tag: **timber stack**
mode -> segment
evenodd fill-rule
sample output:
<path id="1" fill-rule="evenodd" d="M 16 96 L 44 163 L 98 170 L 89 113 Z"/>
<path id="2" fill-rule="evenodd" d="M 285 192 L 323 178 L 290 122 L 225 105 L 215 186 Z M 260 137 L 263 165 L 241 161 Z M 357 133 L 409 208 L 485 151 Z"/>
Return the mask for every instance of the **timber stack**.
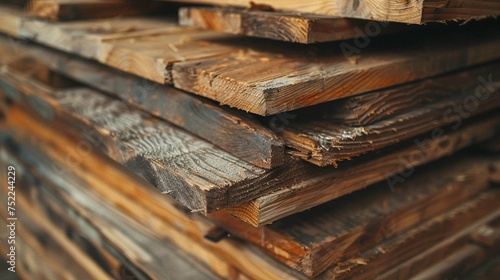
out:
<path id="1" fill-rule="evenodd" d="M 500 273 L 500 37 L 499 27 L 500 2 L 496 0 L 405 1 L 393 0 L 282 1 L 198 0 L 156 1 L 109 0 L 10 0 L 0 4 L 0 171 L 1 188 L 0 215 L 7 225 L 2 233 L 1 256 L 12 279 L 201 279 L 496 279 Z"/>

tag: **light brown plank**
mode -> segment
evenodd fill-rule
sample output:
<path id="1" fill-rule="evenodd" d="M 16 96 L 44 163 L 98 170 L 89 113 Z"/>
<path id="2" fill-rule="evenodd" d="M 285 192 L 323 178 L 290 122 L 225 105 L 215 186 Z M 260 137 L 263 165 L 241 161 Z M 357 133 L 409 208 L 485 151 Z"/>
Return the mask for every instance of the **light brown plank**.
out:
<path id="1" fill-rule="evenodd" d="M 420 1 L 414 0 L 401 2 L 397 0 L 359 0 L 355 1 L 337 0 L 333 1 L 323 0 L 314 0 L 305 2 L 298 0 L 283 0 L 279 1 L 267 0 L 258 1 L 256 5 L 253 1 L 239 0 L 163 0 L 173 2 L 206 4 L 228 6 L 234 6 L 246 8 L 253 7 L 257 9 L 290 11 L 291 12 L 309 13 L 321 15 L 359 18 L 371 20 L 400 22 L 409 23 L 423 23 L 431 21 L 439 21 L 478 18 L 488 16 L 492 16 L 500 14 L 500 2 L 493 0 L 478 1 L 476 0 L 453 0 L 449 1 L 441 0 L 426 0 Z"/>
<path id="2" fill-rule="evenodd" d="M 185 62 L 178 62 L 173 65 L 173 79 L 175 87 L 207 97 L 240 109 L 261 115 L 269 115 L 292 110 L 346 97 L 381 89 L 437 75 L 499 58 L 497 51 L 500 43 L 499 37 L 494 36 L 493 26 L 485 26 L 473 28 L 469 26 L 456 29 L 449 29 L 416 35 L 410 33 L 394 37 L 374 38 L 365 41 L 366 48 L 357 48 L 350 42 L 335 43 L 316 46 L 291 46 L 264 44 L 231 55 Z M 465 38 L 466 28 L 471 28 L 471 37 Z"/>
<path id="3" fill-rule="evenodd" d="M 359 20 L 336 17 L 328 17 L 310 14 L 302 14 L 282 12 L 277 12 L 226 7 L 184 7 L 179 10 L 179 21 L 180 25 L 214 30 L 234 34 L 292 42 L 307 44 L 343 40 L 366 36 L 366 31 L 371 32 L 367 28 L 380 28 L 379 34 L 386 34 L 403 30 L 409 30 L 414 29 L 406 25 L 370 22 L 363 20 Z"/>

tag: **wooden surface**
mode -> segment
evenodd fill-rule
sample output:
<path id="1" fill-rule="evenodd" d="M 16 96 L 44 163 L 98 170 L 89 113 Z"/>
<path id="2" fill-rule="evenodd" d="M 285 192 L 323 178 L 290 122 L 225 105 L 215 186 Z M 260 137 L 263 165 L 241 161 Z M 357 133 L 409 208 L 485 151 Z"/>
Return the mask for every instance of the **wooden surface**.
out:
<path id="1" fill-rule="evenodd" d="M 399 35 L 394 37 L 375 37 L 361 50 L 343 53 L 343 43 L 334 43 L 315 46 L 287 46 L 275 44 L 267 46 L 263 43 L 239 53 L 193 61 L 180 62 L 173 64 L 173 78 L 174 86 L 259 115 L 269 115 L 309 106 L 341 98 L 397 85 L 497 59 L 499 42 L 488 27 L 480 27 L 471 32 L 462 30 L 458 38 L 450 28 L 443 32 Z M 470 37 L 464 35 L 474 33 Z"/>
<path id="2" fill-rule="evenodd" d="M 216 225 L 198 214 L 192 213 L 168 197 L 160 195 L 153 186 L 103 155 L 97 149 L 88 149 L 82 148 L 83 143 L 58 132 L 56 127 L 52 126 L 49 122 L 40 122 L 38 127 L 21 125 L 33 122 L 14 123 L 9 118 L 7 122 L 12 130 L 14 126 L 17 133 L 21 133 L 22 137 L 16 137 L 17 140 L 26 142 L 30 146 L 44 151 L 50 158 L 46 159 L 62 167 L 59 171 L 59 176 L 69 173 L 80 178 L 86 182 L 81 190 L 85 196 L 91 195 L 115 210 L 119 210 L 125 215 L 140 225 L 141 235 L 149 231 L 155 236 L 164 240 L 169 240 L 187 254 L 195 257 L 222 278 L 245 279 L 245 274 L 252 279 L 304 279 L 302 275 L 288 269 L 283 265 L 238 239 L 226 238 L 214 244 L 203 236 Z M 102 207 L 90 207 L 86 216 L 90 221 L 94 221 L 92 213 Z M 9 114 L 12 118 L 16 118 L 17 105 L 13 105 Z M 40 153 L 29 152 L 25 155 L 40 155 Z M 113 240 L 114 231 L 110 231 L 109 236 Z M 124 248 L 128 247 L 129 243 L 123 243 Z M 100 226 L 107 226 L 106 222 Z M 164 241 L 161 246 L 166 246 Z"/>
<path id="3" fill-rule="evenodd" d="M 31 16 L 52 20 L 70 20 L 90 18 L 98 18 L 122 16 L 126 16 L 146 14 L 155 12 L 168 11 L 167 5 L 152 1 L 139 1 L 117 0 L 75 0 L 71 1 L 65 0 L 30 0 L 27 9 L 27 13 Z M 175 5 L 170 10 L 176 10 Z"/>
<path id="4" fill-rule="evenodd" d="M 30 105 L 39 115 L 55 124 L 59 121 L 61 129 L 68 128 L 78 134 L 81 139 L 89 141 L 91 147 L 99 149 L 112 158 L 148 180 L 162 192 L 173 196 L 194 211 L 206 213 L 246 201 L 280 186 L 268 183 L 291 176 L 299 176 L 304 172 L 300 168 L 303 164 L 297 163 L 267 171 L 244 162 L 206 142 L 164 122 L 95 91 L 82 87 L 54 88 L 36 79 L 35 74 L 43 73 L 44 66 L 29 60 L 24 60 L 6 69 L 0 74 L 4 90 L 14 98 L 21 98 L 22 102 Z"/>
<path id="5" fill-rule="evenodd" d="M 451 279 L 456 278 L 463 279 L 468 272 L 484 263 L 499 249 L 491 246 L 486 246 L 474 240 L 474 236 L 478 235 L 490 234 L 487 229 L 491 229 L 491 224 L 498 223 L 499 215 L 491 219 L 488 223 L 480 225 L 473 225 L 452 236 L 448 237 L 444 240 L 426 251 L 417 255 L 396 267 L 382 274 L 381 279 Z"/>
<path id="6" fill-rule="evenodd" d="M 306 2 L 298 0 L 288 0 L 278 1 L 266 0 L 258 1 L 257 4 L 244 0 L 164 0 L 172 2 L 206 4 L 226 6 L 234 6 L 246 8 L 254 7 L 255 9 L 276 10 L 332 16 L 359 18 L 371 20 L 400 22 L 417 24 L 432 21 L 439 21 L 478 18 L 500 14 L 500 2 L 493 0 L 480 1 L 472 0 L 452 0 L 448 1 L 438 0 L 407 1 L 389 0 L 363 0 L 355 1 L 339 0 L 335 1 L 321 0 L 315 0 Z"/>
<path id="7" fill-rule="evenodd" d="M 360 254 L 353 258 L 347 259 L 318 277 L 318 279 L 372 279 L 436 245 L 453 235 L 459 234 L 468 228 L 481 226 L 497 218 L 499 214 L 498 205 L 500 197 L 498 190 L 493 189 L 473 198 L 468 202 L 461 205 L 445 214 L 437 216 L 433 219 L 404 234 L 402 234 L 394 238 Z"/>
<path id="8" fill-rule="evenodd" d="M 0 38 L 0 49 L 5 56 L 26 56 L 31 57 L 42 63 L 54 71 L 94 88 L 109 93 L 154 115 L 164 119 L 202 138 L 237 157 L 259 167 L 269 169 L 283 165 L 285 160 L 284 143 L 275 133 L 258 122 L 251 116 L 238 111 L 219 106 L 214 103 L 168 86 L 162 86 L 140 78 L 108 68 L 99 64 L 34 44 L 27 43 L 12 39 Z"/>
<path id="9" fill-rule="evenodd" d="M 335 41 L 357 38 L 365 35 L 365 28 L 369 21 L 351 19 L 336 17 L 327 17 L 310 14 L 303 14 L 244 9 L 221 7 L 184 7 L 179 10 L 179 25 L 208 29 L 240 35 L 307 44 L 313 43 Z M 379 34 L 385 34 L 403 30 L 411 30 L 412 28 L 406 25 L 399 24 L 377 23 L 370 23 L 381 30 Z"/>
<path id="10" fill-rule="evenodd" d="M 455 28 L 448 28 L 422 34 L 408 34 L 391 38 L 372 37 L 359 48 L 347 42 L 326 44 L 317 46 L 292 45 L 276 42 L 248 40 L 240 37 L 206 31 L 196 31 L 177 26 L 167 20 L 130 18 L 71 22 L 67 23 L 50 23 L 19 17 L 17 33 L 21 38 L 28 38 L 61 50 L 96 60 L 117 69 L 160 83 L 173 83 L 175 87 L 212 99 L 221 103 L 260 115 L 274 114 L 409 82 L 497 59 L 499 55 L 497 51 L 500 40 L 495 31 L 497 22 L 488 21 Z"/>
<path id="11" fill-rule="evenodd" d="M 450 97 L 418 107 L 408 108 L 403 112 L 389 116 L 379 121 L 360 126 L 346 126 L 341 121 L 315 117 L 305 118 L 301 120 L 294 120 L 282 130 L 281 134 L 287 146 L 294 149 L 293 154 L 320 166 L 335 165 L 340 161 L 354 158 L 362 154 L 392 145 L 433 130 L 441 131 L 440 127 L 451 125 L 455 129 L 459 129 L 463 121 L 471 117 L 500 108 L 500 86 L 493 83 L 484 85 L 479 81 L 487 82 L 488 76 L 491 82 L 500 76 L 500 64 L 496 63 L 481 67 L 466 77 L 459 77 L 467 83 L 457 83 L 457 87 L 450 86 L 448 92 L 445 86 L 440 88 Z M 391 108 L 391 102 L 385 102 L 381 100 L 375 100 L 375 104 L 358 104 L 359 111 L 365 110 L 366 114 L 377 114 L 376 107 Z M 400 92 L 408 93 L 405 89 L 415 85 L 404 85 Z M 429 84 L 440 85 L 440 80 L 431 80 Z M 391 99 L 391 93 L 384 97 Z M 432 99 L 440 97 L 437 93 Z M 417 94 L 414 100 L 419 100 Z"/>
<path id="12" fill-rule="evenodd" d="M 385 180 L 389 186 L 396 186 L 412 175 L 414 171 L 414 167 L 454 153 L 470 145 L 484 141 L 494 137 L 498 137 L 498 132 L 500 121 L 498 114 L 494 114 L 489 117 L 476 119 L 469 122 L 464 122 L 459 130 L 448 129 L 443 131 L 442 135 L 431 134 L 421 136 L 395 147 L 380 151 L 368 157 L 360 157 L 359 165 L 353 161 L 340 168 L 326 167 L 320 169 L 329 171 L 303 181 L 292 186 L 261 196 L 252 202 L 233 207 L 230 210 L 234 215 L 251 224 L 258 226 L 267 224 L 292 214 L 304 211 L 313 207 L 368 186 L 379 181 Z"/>
<path id="13" fill-rule="evenodd" d="M 499 60 L 486 64 L 464 69 L 447 74 L 372 92 L 341 99 L 296 111 L 296 115 L 315 116 L 341 124 L 356 127 L 360 127 L 386 120 L 413 110 L 448 100 L 472 99 L 488 99 L 495 96 L 493 92 L 499 88 L 494 82 L 500 74 L 498 70 Z M 468 106 L 472 110 L 464 109 L 464 116 L 475 110 L 473 104 Z M 472 100 L 467 102 L 476 103 Z"/>
<path id="14" fill-rule="evenodd" d="M 186 279 L 217 279 L 217 277 L 188 257 L 177 248 L 173 247 L 168 241 L 157 239 L 148 232 L 139 230 L 140 226 L 135 222 L 112 207 L 101 198 L 92 194 L 85 182 L 78 179 L 57 162 L 48 161 L 35 149 L 21 150 L 19 156 L 24 158 L 26 166 L 18 166 L 21 175 L 29 177 L 25 180 L 21 180 L 19 184 L 26 183 L 18 193 L 17 199 L 23 203 L 17 207 L 25 213 L 19 220 L 29 220 L 33 219 L 48 224 L 46 228 L 46 235 L 58 240 L 60 236 L 54 233 L 65 234 L 61 227 L 72 221 L 77 222 L 82 229 L 74 234 L 81 234 L 91 244 L 120 260 L 129 271 L 135 272 L 137 278 L 161 279 L 179 277 Z M 53 253 L 52 260 L 58 269 L 71 268 L 64 265 L 64 258 L 55 247 L 46 251 Z M 81 273 L 95 273 L 96 268 L 88 268 L 72 272 L 77 275 L 76 279 L 105 279 L 97 276 L 89 277 Z M 124 271 L 114 271 L 113 278 L 121 278 L 127 275 L 118 275 Z M 51 247 L 49 242 L 43 246 Z M 76 244 L 68 240 L 67 243 Z M 62 276 L 60 279 L 69 279 Z"/>
<path id="15" fill-rule="evenodd" d="M 340 198 L 302 213 L 288 217 L 261 228 L 254 228 L 236 219 L 221 213 L 215 213 L 210 216 L 233 235 L 238 236 L 261 247 L 276 258 L 293 268 L 310 276 L 316 276 L 332 265 L 355 255 L 374 246 L 383 241 L 401 234 L 415 226 L 455 207 L 489 186 L 488 173 L 491 164 L 490 160 L 471 157 L 463 154 L 459 154 L 454 157 L 419 168 L 415 174 L 405 182 L 393 189 L 389 188 L 385 182 Z"/>

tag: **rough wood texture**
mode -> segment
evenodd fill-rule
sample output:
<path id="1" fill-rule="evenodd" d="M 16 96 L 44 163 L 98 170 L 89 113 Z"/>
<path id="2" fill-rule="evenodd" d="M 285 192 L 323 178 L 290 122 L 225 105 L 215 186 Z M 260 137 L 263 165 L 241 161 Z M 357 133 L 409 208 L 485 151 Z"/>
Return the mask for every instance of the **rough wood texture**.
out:
<path id="1" fill-rule="evenodd" d="M 259 115 L 275 114 L 392 86 L 448 72 L 499 58 L 498 50 L 500 38 L 493 35 L 494 31 L 484 26 L 471 32 L 471 37 L 466 38 L 467 31 L 456 35 L 450 28 L 431 34 L 427 32 L 419 35 L 406 34 L 389 38 L 374 38 L 363 48 L 344 54 L 342 50 L 346 42 L 316 46 L 266 46 L 262 44 L 251 49 L 234 54 L 199 60 L 174 63 L 173 68 L 173 78 L 174 86 Z"/>
<path id="2" fill-rule="evenodd" d="M 335 41 L 350 39 L 366 35 L 365 32 L 367 25 L 377 25 L 380 30 L 380 34 L 386 34 L 402 30 L 411 30 L 412 28 L 406 25 L 399 24 L 377 23 L 370 23 L 364 20 L 359 20 L 336 17 L 326 17 L 317 15 L 280 12 L 272 12 L 259 10 L 218 7 L 184 7 L 179 10 L 179 25 L 208 29 L 235 34 L 256 37 L 307 44 L 313 43 Z"/>
<path id="3" fill-rule="evenodd" d="M 270 223 L 279 219 L 308 209 L 365 187 L 376 182 L 385 180 L 390 188 L 408 179 L 414 173 L 414 167 L 454 153 L 470 145 L 484 141 L 498 136 L 500 125 L 500 116 L 496 113 L 489 117 L 481 118 L 465 122 L 458 131 L 449 128 L 441 133 L 433 132 L 427 135 L 423 135 L 414 140 L 378 153 L 381 156 L 360 157 L 358 163 L 353 163 L 336 169 L 332 167 L 323 167 L 322 170 L 331 170 L 312 178 L 272 193 L 261 196 L 252 202 L 237 206 L 229 209 L 234 215 L 251 224 L 258 226 Z"/>
<path id="4" fill-rule="evenodd" d="M 438 244 L 447 238 L 463 231 L 470 227 L 479 227 L 497 218 L 500 213 L 498 209 L 498 205 L 500 197 L 498 190 L 490 190 L 476 197 L 445 214 L 437 216 L 433 219 L 404 234 L 402 234 L 394 238 L 360 254 L 353 258 L 348 259 L 340 263 L 318 277 L 318 279 L 373 279 L 387 271 Z"/>
<path id="5" fill-rule="evenodd" d="M 27 9 L 27 13 L 31 16 L 52 20 L 70 20 L 92 18 L 100 18 L 122 16 L 128 16 L 152 13 L 164 12 L 168 11 L 167 5 L 152 1 L 140 1 L 118 0 L 34 0 L 30 0 Z M 175 9 L 177 7 L 172 7 L 171 10 Z"/>
<path id="6" fill-rule="evenodd" d="M 96 63 L 33 44 L 25 43 L 12 39 L 0 38 L 1 51 L 6 57 L 21 56 L 28 56 L 40 61 L 54 71 L 87 85 L 109 93 L 154 115 L 164 119 L 212 143 L 239 158 L 260 167 L 268 169 L 283 165 L 285 160 L 284 143 L 275 133 L 258 122 L 251 116 L 238 111 L 219 106 L 212 102 L 189 94 L 168 86 L 159 85 L 146 80 L 111 69 Z M 9 42 L 14 42 L 17 46 L 14 50 Z"/>
<path id="7" fill-rule="evenodd" d="M 320 274 L 333 264 L 342 261 L 374 246 L 383 241 L 394 237 L 421 223 L 426 221 L 455 207 L 489 186 L 488 176 L 490 160 L 457 155 L 453 158 L 439 161 L 433 164 L 418 169 L 417 173 L 395 189 L 391 189 L 383 183 L 338 199 L 305 212 L 285 218 L 263 228 L 256 228 L 221 213 L 215 213 L 210 216 L 232 234 L 258 245 L 279 260 L 311 277 Z"/>
<path id="8" fill-rule="evenodd" d="M 90 195 L 105 204 L 109 204 L 112 209 L 119 210 L 139 224 L 141 233 L 149 232 L 163 240 L 169 240 L 189 255 L 194 256 L 223 278 L 246 279 L 245 275 L 252 279 L 305 279 L 301 275 L 287 268 L 283 265 L 238 239 L 226 238 L 215 244 L 204 237 L 205 233 L 214 227 L 213 223 L 199 215 L 191 213 L 171 199 L 165 196 L 160 196 L 154 187 L 101 154 L 98 150 L 82 148 L 83 143 L 64 135 L 48 122 L 40 122 L 34 126 L 29 126 L 36 121 L 31 117 L 30 121 L 22 120 L 16 124 L 9 118 L 8 123 L 18 132 L 22 132 L 23 138 L 16 137 L 16 141 L 21 139 L 30 145 L 41 149 L 50 157 L 47 161 L 56 163 L 63 168 L 58 170 L 58 176 L 63 176 L 67 173 L 73 174 L 85 182 L 81 195 Z M 93 212 L 101 207 L 89 207 L 86 217 L 89 221 L 95 221 Z M 15 104 L 11 109 L 9 117 L 20 119 Z M 25 155 L 32 157 L 39 153 L 27 152 Z M 110 231 L 108 236 L 113 240 L 114 231 Z M 72 202 L 79 201 L 71 198 L 66 201 Z M 100 226 L 105 226 L 110 224 L 106 222 Z"/>
<path id="9" fill-rule="evenodd" d="M 43 256 L 43 263 L 51 269 L 57 276 L 50 279 L 112 279 L 111 275 L 107 273 L 94 261 L 79 248 L 72 243 L 65 235 L 65 234 L 52 225 L 37 212 L 33 208 L 26 198 L 29 186 L 33 181 L 23 177 L 27 172 L 22 166 L 14 165 L 14 161 L 6 161 L 5 155 L 1 155 L 1 160 L 0 165 L 3 170 L 7 170 L 7 166 L 15 166 L 16 187 L 15 190 L 15 205 L 8 204 L 15 209 L 16 225 L 16 239 L 19 237 L 23 240 L 16 240 L 15 247 L 16 247 L 16 260 L 21 263 L 23 258 L 29 258 L 29 254 L 24 255 L 24 246 L 31 247 L 38 255 Z M 2 207 L 1 214 L 2 218 L 13 217 L 7 215 L 7 198 L 0 203 Z M 3 184 L 0 190 L 5 198 L 10 191 L 7 184 Z M 7 172 L 2 172 L 0 178 L 7 183 Z M 2 247 L 8 247 L 7 243 L 2 242 Z M 4 146 L 0 152 L 5 153 Z"/>
<path id="10" fill-rule="evenodd" d="M 303 13 L 309 13 L 321 15 L 358 18 L 371 20 L 401 22 L 418 24 L 433 21 L 439 21 L 478 18 L 500 15 L 500 3 L 495 0 L 424 0 L 420 1 L 416 0 L 405 1 L 393 0 L 358 0 L 354 1 L 340 0 L 333 1 L 329 0 L 314 0 L 305 2 L 300 0 L 286 0 L 282 1 L 264 0 L 258 1 L 256 5 L 253 1 L 242 0 L 163 0 L 171 2 L 191 3 L 219 5 L 271 10 L 279 10 Z"/>
<path id="11" fill-rule="evenodd" d="M 292 45 L 277 42 L 260 41 L 254 42 L 234 36 L 205 31 L 196 31 L 180 27 L 165 20 L 118 18 L 107 20 L 64 23 L 48 23 L 19 17 L 17 33 L 21 36 L 69 52 L 93 59 L 120 70 L 160 83 L 173 83 L 175 87 L 206 97 L 230 106 L 261 115 L 274 114 L 405 83 L 493 60 L 499 58 L 500 37 L 495 30 L 497 22 L 477 23 L 458 28 L 448 28 L 418 35 L 407 34 L 393 38 L 369 38 L 362 42 L 345 42 L 314 46 Z"/>
<path id="12" fill-rule="evenodd" d="M 129 107 L 122 102 L 111 98 L 87 88 L 75 87 L 56 89 L 36 80 L 32 73 L 40 73 L 39 69 L 45 67 L 28 60 L 24 60 L 14 66 L 4 67 L 0 77 L 4 89 L 12 98 L 30 105 L 41 117 L 54 123 L 64 130 L 68 129 L 78 134 L 80 138 L 89 142 L 93 148 L 98 149 L 146 179 L 164 193 L 173 196 L 194 211 L 207 213 L 255 198 L 262 194 L 279 188 L 282 184 L 289 185 L 293 179 L 304 174 L 307 170 L 301 162 L 295 161 L 291 164 L 268 171 L 249 164 L 183 131 L 142 112 Z"/>
<path id="13" fill-rule="evenodd" d="M 379 279 L 452 279 L 457 278 L 462 279 L 465 274 L 486 261 L 490 257 L 499 249 L 490 246 L 486 246 L 474 240 L 473 236 L 479 235 L 483 236 L 489 234 L 491 229 L 491 224 L 499 221 L 499 216 L 495 217 L 490 222 L 478 226 L 477 224 L 466 228 L 460 232 L 447 238 L 441 242 L 424 252 L 419 254 L 381 275 Z"/>
<path id="14" fill-rule="evenodd" d="M 500 77 L 499 62 L 497 61 L 480 66 L 472 67 L 447 74 L 372 92 L 341 99 L 297 111 L 296 114 L 300 116 L 301 114 L 313 116 L 318 115 L 325 119 L 349 126 L 363 126 L 375 123 L 419 108 L 446 100 L 461 98 L 474 104 L 467 104 L 470 109 L 475 110 L 475 100 L 468 99 L 488 99 L 499 87 L 497 81 Z"/>
<path id="15" fill-rule="evenodd" d="M 478 75 L 474 77 L 467 87 L 455 88 L 454 92 L 449 92 L 449 98 L 441 100 L 397 114 L 380 121 L 361 126 L 347 126 L 340 122 L 311 117 L 301 121 L 293 121 L 282 130 L 281 135 L 285 141 L 286 145 L 294 149 L 293 154 L 320 166 L 335 165 L 340 161 L 351 159 L 365 153 L 389 146 L 430 131 L 451 124 L 453 129 L 458 129 L 466 119 L 480 114 L 500 108 L 500 83 L 495 82 L 500 76 L 500 64 L 494 64 L 482 68 Z M 375 110 L 371 114 L 378 114 Z"/>
<path id="16" fill-rule="evenodd" d="M 19 150 L 21 157 L 24 157 L 26 166 L 19 166 L 22 175 L 27 176 L 27 185 L 23 186 L 23 193 L 18 196 L 18 200 L 24 200 L 20 208 L 33 218 L 49 223 L 47 215 L 59 220 L 60 224 L 55 226 L 51 225 L 47 229 L 53 229 L 47 233 L 58 231 L 56 227 L 61 227 L 64 216 L 66 220 L 76 220 L 85 230 L 79 233 L 86 237 L 99 248 L 103 249 L 116 256 L 134 272 L 139 279 L 163 279 L 172 275 L 185 279 L 217 279 L 217 277 L 195 262 L 173 246 L 167 241 L 154 237 L 150 232 L 141 230 L 137 222 L 123 215 L 117 208 L 113 208 L 101 198 L 93 194 L 85 183 L 68 172 L 59 163 L 49 161 L 33 149 Z M 57 255 L 55 250 L 54 261 L 64 267 L 61 263 L 64 259 Z M 86 277 L 82 275 L 74 279 L 103 279 L 98 277 Z M 127 275 L 116 275 L 118 279 Z M 29 202 L 26 197 L 30 197 Z M 88 268 L 89 272 L 94 272 Z"/>

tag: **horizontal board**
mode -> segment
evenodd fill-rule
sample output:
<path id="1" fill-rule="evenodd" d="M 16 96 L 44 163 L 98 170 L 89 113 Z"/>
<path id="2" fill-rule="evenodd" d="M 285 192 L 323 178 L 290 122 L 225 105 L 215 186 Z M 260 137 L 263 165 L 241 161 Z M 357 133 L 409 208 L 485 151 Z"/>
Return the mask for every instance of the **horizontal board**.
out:
<path id="1" fill-rule="evenodd" d="M 366 36 L 365 32 L 372 23 L 364 20 L 360 20 L 337 17 L 328 17 L 311 14 L 302 14 L 270 11 L 266 11 L 255 9 L 241 9 L 229 7 L 184 7 L 179 9 L 179 21 L 180 25 L 207 29 L 234 34 L 307 44 L 314 43 L 344 40 Z M 407 25 L 393 23 L 393 24 L 384 23 L 380 34 L 386 34 L 398 31 L 415 29 Z"/>
<path id="2" fill-rule="evenodd" d="M 454 28 L 443 28 L 417 35 L 411 33 L 394 37 L 369 37 L 359 40 L 309 46 L 252 40 L 230 35 L 179 27 L 166 19 L 140 18 L 117 18 L 106 20 L 80 21 L 68 23 L 48 23 L 19 16 L 15 33 L 22 38 L 28 38 L 61 50 L 93 59 L 120 70 L 160 83 L 172 83 L 176 87 L 246 111 L 261 115 L 269 115 L 292 110 L 425 78 L 500 58 L 497 50 L 500 43 L 500 38 L 495 31 L 497 21 L 487 21 Z"/>
<path id="3" fill-rule="evenodd" d="M 498 136 L 500 119 L 499 114 L 492 114 L 463 123 L 458 131 L 450 127 L 442 130 L 437 130 L 408 141 L 400 145 L 354 160 L 339 168 L 323 167 L 322 170 L 331 170 L 308 180 L 305 180 L 290 187 L 281 189 L 275 192 L 263 195 L 249 203 L 230 208 L 231 213 L 251 224 L 258 226 L 267 224 L 287 216 L 304 211 L 313 207 L 363 188 L 379 181 L 386 181 L 389 186 L 396 186 L 412 175 L 414 171 L 414 167 L 454 153 L 466 147 Z"/>
<path id="4" fill-rule="evenodd" d="M 0 50 L 6 57 L 25 56 L 33 58 L 40 62 L 54 71 L 94 88 L 111 94 L 152 114 L 168 121 L 200 137 L 239 158 L 257 166 L 268 169 L 283 165 L 285 158 L 284 143 L 274 132 L 261 124 L 251 116 L 238 111 L 219 106 L 212 102 L 167 86 L 156 84 L 144 79 L 114 70 L 94 62 L 86 60 L 34 44 L 23 42 L 10 38 L 0 38 Z M 15 50 L 10 44 L 16 45 Z"/>
<path id="5" fill-rule="evenodd" d="M 128 106 L 121 101 L 113 99 L 95 91 L 83 87 L 53 88 L 37 79 L 34 74 L 43 72 L 44 67 L 29 60 L 24 60 L 0 74 L 1 85 L 8 95 L 20 102 L 30 106 L 43 118 L 64 129 L 70 128 L 83 141 L 89 141 L 91 148 L 96 148 L 148 180 L 161 191 L 174 197 L 194 211 L 205 213 L 214 211 L 252 198 L 279 187 L 269 183 L 292 175 L 299 176 L 305 172 L 300 169 L 303 163 L 296 163 L 268 171 L 249 164 L 169 124 Z"/>
<path id="6" fill-rule="evenodd" d="M 318 279 L 373 279 L 374 276 L 379 276 L 390 269 L 435 246 L 447 238 L 454 239 L 456 235 L 467 235 L 471 234 L 470 229 L 476 230 L 480 227 L 498 218 L 499 214 L 498 207 L 492 206 L 498 203 L 499 195 L 498 190 L 493 189 L 485 192 L 445 214 L 437 216 L 429 222 L 422 224 L 416 228 L 405 234 L 400 235 L 389 241 L 379 245 L 356 256 L 356 257 L 345 260 L 318 277 Z M 438 277 L 438 279 L 446 279 L 444 278 Z"/>
<path id="7" fill-rule="evenodd" d="M 395 188 L 389 188 L 385 182 L 340 198 L 302 213 L 288 217 L 261 228 L 254 228 L 236 219 L 216 212 L 210 216 L 232 234 L 258 245 L 279 260 L 309 276 L 318 275 L 332 265 L 354 256 L 385 240 L 392 238 L 409 230 L 413 227 L 455 207 L 490 186 L 488 175 L 491 164 L 489 159 L 471 157 L 464 154 L 459 154 L 449 159 L 442 160 L 423 167 L 419 167 L 413 176 Z"/>
<path id="8" fill-rule="evenodd" d="M 244 0 L 163 0 L 171 2 L 205 4 L 240 7 L 267 10 L 279 10 L 302 13 L 309 13 L 328 16 L 332 16 L 356 18 L 371 20 L 399 22 L 418 24 L 427 22 L 479 18 L 483 18 L 487 16 L 500 15 L 500 2 L 493 0 L 478 1 L 476 0 L 451 0 L 447 1 L 439 0 L 414 0 L 402 2 L 397 0 L 361 0 L 352 2 L 344 0 L 333 1 L 323 0 L 314 0 L 306 2 L 298 0 L 288 0 L 280 1 L 264 0 L 258 1 L 258 4 Z"/>

